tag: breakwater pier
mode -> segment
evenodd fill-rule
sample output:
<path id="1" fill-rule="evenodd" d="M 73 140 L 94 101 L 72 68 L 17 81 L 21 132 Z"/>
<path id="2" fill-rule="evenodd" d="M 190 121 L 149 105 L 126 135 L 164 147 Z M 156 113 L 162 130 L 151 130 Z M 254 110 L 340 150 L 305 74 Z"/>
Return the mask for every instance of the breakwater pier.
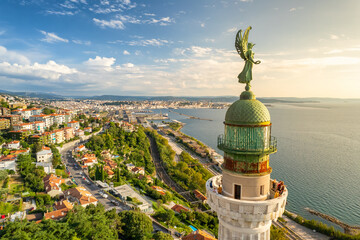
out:
<path id="1" fill-rule="evenodd" d="M 360 226 L 352 226 L 345 223 L 336 218 L 320 212 L 313 210 L 309 208 L 305 208 L 308 212 L 312 214 L 320 217 L 337 225 L 344 229 L 345 234 L 356 235 L 360 233 Z"/>
<path id="2" fill-rule="evenodd" d="M 168 111 L 181 115 L 185 116 L 191 119 L 195 119 L 209 121 L 213 121 L 212 119 L 202 118 L 189 115 L 181 113 L 171 110 Z"/>

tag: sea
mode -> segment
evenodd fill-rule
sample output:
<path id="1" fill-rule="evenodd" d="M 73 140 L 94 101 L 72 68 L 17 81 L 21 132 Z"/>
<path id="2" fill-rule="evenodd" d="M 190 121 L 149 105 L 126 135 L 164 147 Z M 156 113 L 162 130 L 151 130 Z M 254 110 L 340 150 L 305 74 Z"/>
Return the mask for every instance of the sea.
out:
<path id="1" fill-rule="evenodd" d="M 320 219 L 308 213 L 304 208 L 309 208 L 333 216 L 350 225 L 360 225 L 360 101 L 343 101 L 335 102 L 301 103 L 288 104 L 282 103 L 273 103 L 267 106 L 271 115 L 272 129 L 272 136 L 276 137 L 278 142 L 278 152 L 270 156 L 270 165 L 273 170 L 271 177 L 278 180 L 283 180 L 289 192 L 286 209 L 309 219 Z M 154 110 L 154 112 L 160 112 L 168 114 L 170 120 L 177 120 L 185 123 L 181 131 L 198 139 L 215 150 L 220 154 L 224 153 L 217 148 L 217 136 L 223 133 L 224 129 L 223 123 L 227 109 L 201 109 L 170 109 Z M 210 120 L 190 119 L 180 113 Z"/>

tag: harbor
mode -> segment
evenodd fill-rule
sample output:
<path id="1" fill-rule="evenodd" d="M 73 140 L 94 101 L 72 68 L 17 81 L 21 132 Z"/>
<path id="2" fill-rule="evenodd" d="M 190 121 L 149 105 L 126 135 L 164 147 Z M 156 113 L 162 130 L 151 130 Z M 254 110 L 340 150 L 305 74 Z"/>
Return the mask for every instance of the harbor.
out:
<path id="1" fill-rule="evenodd" d="M 171 112 L 181 115 L 185 116 L 191 119 L 195 119 L 209 121 L 213 121 L 212 119 L 202 118 L 198 117 L 185 114 L 171 110 L 168 111 Z"/>

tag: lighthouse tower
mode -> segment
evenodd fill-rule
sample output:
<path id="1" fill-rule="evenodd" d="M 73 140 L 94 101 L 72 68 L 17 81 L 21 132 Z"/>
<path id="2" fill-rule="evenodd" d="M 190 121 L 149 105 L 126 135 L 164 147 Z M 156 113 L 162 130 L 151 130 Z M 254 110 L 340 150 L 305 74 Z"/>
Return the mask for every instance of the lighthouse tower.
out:
<path id="1" fill-rule="evenodd" d="M 269 155 L 277 151 L 277 143 L 275 138 L 271 136 L 271 124 L 269 111 L 260 101 L 256 100 L 255 96 L 252 91 L 248 90 L 241 93 L 240 98 L 229 107 L 225 117 L 225 134 L 218 136 L 218 148 L 224 151 L 223 174 L 210 178 L 206 183 L 208 202 L 212 210 L 217 212 L 219 220 L 219 240 L 265 240 L 270 239 L 270 227 L 273 219 L 274 221 L 284 213 L 288 192 L 283 183 L 271 179 L 270 176 L 272 169 L 269 165 Z"/>
<path id="2" fill-rule="evenodd" d="M 224 151 L 224 162 L 222 166 L 223 174 L 210 178 L 206 184 L 208 203 L 212 210 L 216 211 L 219 219 L 219 227 L 218 236 L 219 240 L 269 240 L 272 221 L 276 221 L 284 212 L 288 193 L 282 181 L 271 180 L 270 176 L 272 169 L 269 165 L 269 156 L 277 151 L 277 143 L 275 138 L 271 136 L 271 121 L 269 112 L 265 105 L 258 101 L 250 88 L 252 64 L 259 64 L 261 61 L 254 61 L 251 49 L 252 45 L 246 45 L 250 26 L 242 37 L 240 30 L 236 39 L 236 46 L 240 55 L 246 61 L 243 72 L 239 74 L 239 81 L 246 84 L 245 90 L 240 94 L 240 99 L 234 102 L 227 110 L 224 123 L 225 127 L 224 134 L 218 137 L 218 148 Z"/>

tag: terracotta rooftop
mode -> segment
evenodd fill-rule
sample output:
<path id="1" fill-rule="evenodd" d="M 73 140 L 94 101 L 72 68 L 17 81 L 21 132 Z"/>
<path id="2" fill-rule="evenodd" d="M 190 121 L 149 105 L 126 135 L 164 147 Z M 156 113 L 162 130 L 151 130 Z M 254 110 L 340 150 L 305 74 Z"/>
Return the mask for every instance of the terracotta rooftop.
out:
<path id="1" fill-rule="evenodd" d="M 67 200 L 62 200 L 60 201 L 55 203 L 54 207 L 58 210 L 67 208 L 68 209 L 72 209 L 73 207 L 73 205 Z"/>
<path id="2" fill-rule="evenodd" d="M 201 230 L 197 230 L 182 238 L 182 240 L 218 240 L 206 232 Z"/>
<path id="3" fill-rule="evenodd" d="M 72 188 L 67 190 L 64 192 L 66 196 L 70 195 L 75 198 L 79 200 L 80 205 L 86 205 L 84 204 L 94 203 L 98 201 L 94 196 L 83 187 L 75 187 L 77 188 Z"/>
<path id="4" fill-rule="evenodd" d="M 197 198 L 203 201 L 207 199 L 207 197 L 202 194 L 202 193 L 197 190 L 194 190 L 194 193 Z"/>
<path id="5" fill-rule="evenodd" d="M 15 161 L 16 160 L 16 156 L 14 155 L 8 155 L 6 156 L 1 156 L 0 158 L 0 162 L 3 161 Z"/>
<path id="6" fill-rule="evenodd" d="M 49 219 L 57 220 L 62 218 L 66 216 L 68 211 L 70 210 L 66 208 L 64 209 L 62 209 L 50 212 L 44 214 L 44 216 L 46 220 Z"/>
<path id="7" fill-rule="evenodd" d="M 187 211 L 190 211 L 186 208 L 180 205 L 176 204 L 177 205 L 174 205 L 171 209 L 179 213 L 181 213 L 181 211 L 189 212 Z"/>

